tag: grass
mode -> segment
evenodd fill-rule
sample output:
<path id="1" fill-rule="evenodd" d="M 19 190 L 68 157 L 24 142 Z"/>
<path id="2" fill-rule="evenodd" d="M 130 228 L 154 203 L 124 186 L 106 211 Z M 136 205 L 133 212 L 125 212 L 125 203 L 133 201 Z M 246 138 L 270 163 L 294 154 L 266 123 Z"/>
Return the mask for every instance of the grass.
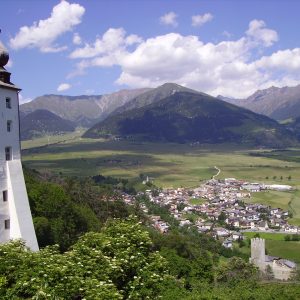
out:
<path id="1" fill-rule="evenodd" d="M 260 232 L 259 235 L 266 240 L 266 250 L 269 255 L 273 256 L 277 256 L 288 259 L 292 260 L 299 264 L 300 262 L 300 242 L 292 241 L 285 241 L 284 238 L 287 234 L 275 233 L 268 233 Z M 250 255 L 250 249 L 249 245 L 244 247 L 240 248 L 241 252 L 245 253 Z M 244 232 L 243 234 L 249 239 L 253 238 L 256 233 L 254 232 Z M 246 240 L 246 244 L 248 244 L 247 242 Z"/>
<path id="2" fill-rule="evenodd" d="M 284 237 L 288 234 L 280 233 L 275 233 L 259 232 L 260 239 L 261 238 L 263 238 L 267 240 L 280 241 L 284 241 Z M 253 238 L 256 234 L 257 236 L 257 232 L 243 232 L 243 236 L 244 235 L 249 239 Z"/>
<path id="3" fill-rule="evenodd" d="M 39 170 L 45 169 L 66 175 L 83 176 L 89 176 L 98 174 L 114 176 L 124 178 L 136 178 L 142 173 L 154 178 L 154 184 L 160 187 L 196 187 L 204 180 L 209 179 L 218 172 L 213 166 L 220 168 L 221 172 L 218 178 L 234 177 L 240 179 L 255 182 L 290 184 L 296 189 L 300 188 L 300 150 L 296 149 L 284 152 L 273 152 L 264 150 L 250 150 L 238 145 L 206 145 L 192 146 L 188 144 L 178 144 L 140 143 L 124 141 L 111 141 L 87 139 L 82 139 L 77 136 L 69 136 L 61 141 L 55 140 L 56 144 L 48 145 L 46 140 L 35 141 L 33 145 L 23 143 L 23 162 L 28 166 Z M 290 192 L 279 192 L 257 193 L 249 200 L 251 201 L 292 210 L 294 215 L 291 223 L 300 225 L 300 196 L 299 191 Z M 290 175 L 292 180 L 287 180 Z"/>
<path id="4" fill-rule="evenodd" d="M 200 205 L 206 202 L 207 202 L 207 200 L 202 198 L 191 198 L 189 201 L 190 204 L 193 205 Z"/>
<path id="5" fill-rule="evenodd" d="M 290 241 L 289 242 L 283 241 L 266 240 L 266 248 L 269 254 L 269 255 L 276 256 L 292 260 L 299 264 L 300 262 L 300 242 Z"/>
<path id="6" fill-rule="evenodd" d="M 77 139 L 83 134 L 84 130 L 85 129 L 79 129 L 74 132 L 60 135 L 49 135 L 38 138 L 31 140 L 22 141 L 21 144 L 22 149 L 28 149 L 38 147 L 42 147 L 48 145 L 71 141 L 72 140 Z"/>
<path id="7" fill-rule="evenodd" d="M 183 217 L 189 220 L 194 223 L 199 219 L 199 215 L 192 213 L 185 213 L 187 214 L 183 214 Z"/>
<path id="8" fill-rule="evenodd" d="M 251 198 L 247 198 L 245 202 L 250 203 L 260 203 L 274 207 L 280 207 L 285 210 L 289 210 L 289 204 L 292 200 L 294 195 L 294 192 L 289 192 L 269 191 L 264 191 L 262 192 L 252 193 Z"/>

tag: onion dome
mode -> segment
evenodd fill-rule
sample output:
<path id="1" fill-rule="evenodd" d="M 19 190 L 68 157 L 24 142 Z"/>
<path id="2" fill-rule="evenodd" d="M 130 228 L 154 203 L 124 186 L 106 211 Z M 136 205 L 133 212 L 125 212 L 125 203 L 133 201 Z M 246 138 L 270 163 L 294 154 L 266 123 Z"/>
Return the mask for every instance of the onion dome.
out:
<path id="1" fill-rule="evenodd" d="M 9 60 L 9 54 L 8 52 L 2 44 L 0 41 L 0 68 L 4 67 L 8 62 Z"/>

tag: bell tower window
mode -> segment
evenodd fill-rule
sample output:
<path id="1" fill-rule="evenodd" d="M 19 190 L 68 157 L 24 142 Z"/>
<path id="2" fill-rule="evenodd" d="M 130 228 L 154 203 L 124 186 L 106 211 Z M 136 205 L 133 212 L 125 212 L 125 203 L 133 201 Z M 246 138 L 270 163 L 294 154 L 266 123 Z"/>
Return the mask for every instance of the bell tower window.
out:
<path id="1" fill-rule="evenodd" d="M 7 122 L 7 132 L 11 132 L 12 130 L 12 122 L 13 121 L 9 120 Z"/>
<path id="2" fill-rule="evenodd" d="M 8 191 L 6 190 L 5 189 L 2 193 L 3 198 L 3 202 L 7 202 L 8 200 Z"/>
<path id="3" fill-rule="evenodd" d="M 11 103 L 11 98 L 10 97 L 6 97 L 6 107 L 7 109 L 11 109 L 12 108 Z"/>
<path id="4" fill-rule="evenodd" d="M 6 219 L 8 220 L 4 220 L 4 226 L 6 230 L 10 229 L 10 219 Z"/>
<path id="5" fill-rule="evenodd" d="M 12 148 L 10 147 L 5 147 L 5 157 L 6 161 L 8 161 L 12 160 Z"/>

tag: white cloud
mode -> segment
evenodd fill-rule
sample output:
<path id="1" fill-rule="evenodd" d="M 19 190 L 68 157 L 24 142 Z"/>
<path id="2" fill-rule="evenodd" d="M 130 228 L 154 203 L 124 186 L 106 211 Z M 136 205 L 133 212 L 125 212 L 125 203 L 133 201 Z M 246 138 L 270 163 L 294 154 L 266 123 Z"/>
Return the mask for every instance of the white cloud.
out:
<path id="1" fill-rule="evenodd" d="M 82 42 L 82 40 L 79 34 L 78 33 L 74 33 L 73 38 L 73 43 L 76 45 L 80 45 Z"/>
<path id="2" fill-rule="evenodd" d="M 222 34 L 224 36 L 229 39 L 230 38 L 234 37 L 233 36 L 233 34 L 225 30 L 224 30 Z"/>
<path id="3" fill-rule="evenodd" d="M 122 28 L 110 28 L 105 32 L 101 38 L 97 38 L 93 44 L 85 44 L 85 46 L 77 49 L 70 54 L 70 58 L 90 58 L 95 57 L 101 55 L 107 55 L 116 51 L 120 51 L 121 49 L 125 49 L 126 46 L 131 45 L 142 42 L 142 39 L 136 35 L 130 35 L 126 37 L 126 31 Z"/>
<path id="4" fill-rule="evenodd" d="M 107 67 L 115 65 L 121 67 L 121 74 L 115 83 L 132 87 L 154 87 L 167 82 L 173 82 L 199 90 L 216 96 L 220 94 L 238 98 L 247 96 L 256 90 L 273 85 L 283 86 L 288 83 L 293 84 L 300 81 L 300 48 L 282 50 L 262 57 L 264 48 L 269 46 L 277 40 L 278 36 L 274 30 L 267 28 L 264 22 L 254 20 L 249 23 L 249 27 L 243 36 L 235 40 L 227 40 L 216 43 L 205 43 L 197 36 L 185 36 L 178 33 L 171 33 L 142 40 L 138 37 L 133 39 L 138 43 L 129 47 L 128 38 L 124 29 L 109 29 L 101 38 L 97 38 L 95 43 L 77 49 L 71 54 L 72 58 L 82 59 L 78 62 L 76 71 L 81 74 L 91 67 Z"/>
<path id="5" fill-rule="evenodd" d="M 209 13 L 205 13 L 204 15 L 196 15 L 192 16 L 192 26 L 197 27 L 199 27 L 212 20 L 213 19 L 213 15 Z"/>
<path id="6" fill-rule="evenodd" d="M 21 93 L 19 93 L 19 102 L 20 104 L 24 104 L 32 101 L 33 99 L 28 97 L 26 98 L 23 97 Z"/>
<path id="7" fill-rule="evenodd" d="M 67 48 L 64 46 L 59 46 L 54 44 L 58 37 L 67 32 L 72 30 L 75 26 L 81 23 L 81 19 L 85 11 L 84 7 L 83 7 L 78 4 L 71 4 L 64 0 L 55 6 L 54 5 L 50 18 L 36 22 L 30 27 L 26 26 L 21 27 L 19 31 L 14 38 L 10 39 L 10 45 L 13 49 L 32 48 L 38 48 L 42 52 L 57 52 L 65 50 Z"/>
<path id="8" fill-rule="evenodd" d="M 246 33 L 247 35 L 257 42 L 261 42 L 267 47 L 271 46 L 276 42 L 277 42 L 279 38 L 277 32 L 274 30 L 266 28 L 266 25 L 264 21 L 255 19 L 250 22 L 249 27 L 249 28 Z"/>
<path id="9" fill-rule="evenodd" d="M 59 85 L 57 89 L 58 92 L 65 91 L 71 88 L 72 86 L 70 84 L 66 83 L 63 83 Z"/>
<path id="10" fill-rule="evenodd" d="M 85 94 L 90 95 L 91 95 L 95 94 L 95 90 L 93 89 L 87 89 L 86 91 L 85 89 Z"/>
<path id="11" fill-rule="evenodd" d="M 300 48 L 296 48 L 291 50 L 290 49 L 282 50 L 276 52 L 269 56 L 265 56 L 261 58 L 256 62 L 256 66 L 260 68 L 283 70 L 290 72 L 294 72 L 295 71 L 299 72 L 300 68 Z"/>
<path id="12" fill-rule="evenodd" d="M 178 17 L 176 13 L 172 12 L 170 12 L 160 17 L 160 22 L 163 24 L 168 25 L 172 25 L 170 26 L 176 27 L 178 26 L 177 17 Z"/>

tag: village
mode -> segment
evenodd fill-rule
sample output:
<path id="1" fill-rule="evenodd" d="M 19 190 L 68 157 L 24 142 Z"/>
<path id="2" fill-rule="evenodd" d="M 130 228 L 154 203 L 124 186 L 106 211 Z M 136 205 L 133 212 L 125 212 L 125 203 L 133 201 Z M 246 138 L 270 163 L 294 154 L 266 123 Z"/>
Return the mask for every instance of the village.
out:
<path id="1" fill-rule="evenodd" d="M 239 241 L 243 239 L 243 231 L 272 232 L 278 232 L 290 234 L 295 234 L 300 233 L 300 227 L 289 225 L 288 220 L 291 212 L 257 203 L 247 203 L 247 199 L 251 198 L 251 193 L 266 192 L 269 190 L 286 191 L 290 191 L 292 187 L 288 185 L 268 185 L 257 183 L 251 183 L 233 178 L 227 178 L 223 180 L 218 180 L 213 178 L 194 189 L 181 188 L 173 189 L 165 189 L 158 191 L 146 190 L 145 195 L 149 196 L 149 201 L 162 207 L 166 207 L 174 218 L 179 222 L 179 226 L 195 226 L 200 233 L 208 233 L 217 239 L 221 240 L 225 248 L 233 248 L 233 241 Z M 159 216 L 155 215 L 149 215 L 153 227 L 163 233 L 167 233 L 171 226 Z M 135 201 L 135 197 L 124 194 L 122 199 L 127 203 L 132 205 Z M 141 207 L 146 215 L 149 209 L 143 203 Z"/>

